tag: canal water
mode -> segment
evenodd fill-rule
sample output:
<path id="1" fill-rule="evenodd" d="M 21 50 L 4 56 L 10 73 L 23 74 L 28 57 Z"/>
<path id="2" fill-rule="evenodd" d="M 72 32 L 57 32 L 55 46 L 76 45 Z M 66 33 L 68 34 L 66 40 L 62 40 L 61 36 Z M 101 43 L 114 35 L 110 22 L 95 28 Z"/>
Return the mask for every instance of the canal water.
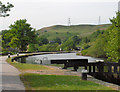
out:
<path id="1" fill-rule="evenodd" d="M 96 62 L 96 60 L 102 60 L 99 58 L 95 58 L 88 56 L 79 56 L 75 54 L 77 53 L 62 53 L 58 54 L 49 54 L 39 55 L 31 56 L 20 58 L 16 61 L 23 63 L 37 64 L 41 64 L 42 61 L 42 64 L 50 64 L 50 60 L 61 59 L 88 59 L 89 64 L 91 62 Z"/>

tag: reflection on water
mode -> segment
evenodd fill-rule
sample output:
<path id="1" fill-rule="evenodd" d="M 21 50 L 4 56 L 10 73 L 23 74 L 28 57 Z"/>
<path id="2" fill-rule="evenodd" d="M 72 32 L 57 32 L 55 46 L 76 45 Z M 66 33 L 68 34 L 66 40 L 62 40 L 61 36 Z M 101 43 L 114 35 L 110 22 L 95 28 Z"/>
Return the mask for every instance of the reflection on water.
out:
<path id="1" fill-rule="evenodd" d="M 95 58 L 87 56 L 79 56 L 75 54 L 77 53 L 63 53 L 59 54 L 51 54 L 39 55 L 33 56 L 25 57 L 18 59 L 18 62 L 24 63 L 37 64 L 42 64 L 40 63 L 45 64 L 50 64 L 50 60 L 61 59 L 88 59 L 88 62 L 95 62 L 97 60 L 102 60 L 99 58 Z"/>

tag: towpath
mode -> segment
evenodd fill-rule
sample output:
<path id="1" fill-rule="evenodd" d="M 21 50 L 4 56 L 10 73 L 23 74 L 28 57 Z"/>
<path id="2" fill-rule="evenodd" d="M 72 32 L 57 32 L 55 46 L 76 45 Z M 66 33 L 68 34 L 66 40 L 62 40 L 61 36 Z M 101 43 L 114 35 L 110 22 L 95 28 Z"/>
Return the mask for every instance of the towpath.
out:
<path id="1" fill-rule="evenodd" d="M 25 90 L 25 88 L 21 80 L 20 79 L 19 75 L 20 73 L 16 68 L 6 62 L 7 56 L 1 56 L 0 59 L 0 89 L 5 90 Z"/>

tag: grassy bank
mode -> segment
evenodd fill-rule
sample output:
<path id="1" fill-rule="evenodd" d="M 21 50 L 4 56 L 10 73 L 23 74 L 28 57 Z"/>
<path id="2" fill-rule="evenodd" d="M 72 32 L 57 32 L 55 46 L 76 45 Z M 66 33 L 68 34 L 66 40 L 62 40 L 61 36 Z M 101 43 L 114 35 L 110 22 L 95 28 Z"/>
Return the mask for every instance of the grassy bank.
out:
<path id="1" fill-rule="evenodd" d="M 21 71 L 30 70 L 48 70 L 52 68 L 45 67 L 47 66 L 39 65 L 31 64 L 19 63 L 15 62 L 11 62 L 11 58 L 9 58 L 8 57 L 7 62 L 15 67 Z"/>
<path id="2" fill-rule="evenodd" d="M 25 85 L 26 89 L 33 90 L 111 90 L 113 89 L 100 85 L 90 81 L 86 81 L 80 80 L 82 79 L 78 76 L 67 76 L 63 75 L 65 76 L 61 75 L 43 75 L 37 74 L 27 73 L 25 74 L 21 74 L 21 78 L 23 81 Z"/>
<path id="3" fill-rule="evenodd" d="M 56 25 L 48 27 L 46 27 L 36 31 L 36 32 L 39 36 L 43 36 L 48 38 L 48 40 L 52 40 L 56 38 L 57 37 L 59 37 L 62 41 L 72 36 L 77 35 L 81 37 L 84 37 L 89 35 L 96 31 L 96 30 L 101 29 L 105 29 L 109 27 L 110 25 L 111 24 L 107 24 L 103 25 L 74 25 L 68 26 L 60 25 Z"/>

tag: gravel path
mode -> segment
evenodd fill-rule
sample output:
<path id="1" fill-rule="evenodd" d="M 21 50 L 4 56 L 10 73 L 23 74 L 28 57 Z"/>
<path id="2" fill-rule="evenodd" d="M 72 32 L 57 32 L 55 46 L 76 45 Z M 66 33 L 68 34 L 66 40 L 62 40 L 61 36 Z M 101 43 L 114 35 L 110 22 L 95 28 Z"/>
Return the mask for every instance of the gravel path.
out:
<path id="1" fill-rule="evenodd" d="M 0 59 L 0 67 L 2 71 L 0 71 L 0 75 L 1 75 L 2 78 L 1 77 L 0 79 L 2 79 L 2 82 L 0 80 L 0 88 L 2 88 L 2 90 L 25 90 L 25 88 L 23 84 L 20 79 L 19 75 L 20 73 L 17 69 L 6 62 L 7 56 L 1 56 Z"/>

